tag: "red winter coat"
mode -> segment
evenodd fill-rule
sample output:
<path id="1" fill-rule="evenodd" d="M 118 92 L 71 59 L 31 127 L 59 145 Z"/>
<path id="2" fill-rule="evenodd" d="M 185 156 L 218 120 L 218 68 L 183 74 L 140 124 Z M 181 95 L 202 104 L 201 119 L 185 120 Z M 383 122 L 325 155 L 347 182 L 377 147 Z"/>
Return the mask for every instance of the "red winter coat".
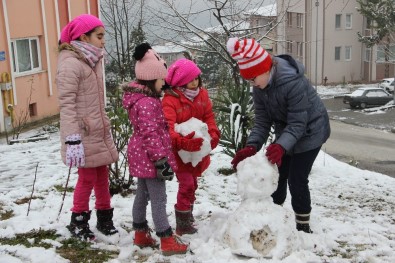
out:
<path id="1" fill-rule="evenodd" d="M 201 88 L 199 93 L 193 101 L 189 100 L 181 91 L 177 89 L 172 90 L 179 95 L 179 97 L 169 94 L 165 94 L 162 103 L 164 114 L 169 126 L 169 131 L 172 142 L 173 150 L 178 166 L 178 172 L 186 172 L 191 173 L 195 176 L 200 176 L 208 167 L 210 163 L 210 156 L 208 155 L 201 160 L 194 168 L 190 162 L 185 165 L 178 154 L 179 149 L 176 146 L 176 139 L 182 136 L 174 130 L 175 124 L 179 124 L 189 120 L 190 118 L 194 117 L 207 124 L 208 128 L 209 134 L 215 134 L 220 138 L 220 133 L 217 127 L 212 109 L 212 104 L 209 98 L 207 90 L 203 88 Z"/>

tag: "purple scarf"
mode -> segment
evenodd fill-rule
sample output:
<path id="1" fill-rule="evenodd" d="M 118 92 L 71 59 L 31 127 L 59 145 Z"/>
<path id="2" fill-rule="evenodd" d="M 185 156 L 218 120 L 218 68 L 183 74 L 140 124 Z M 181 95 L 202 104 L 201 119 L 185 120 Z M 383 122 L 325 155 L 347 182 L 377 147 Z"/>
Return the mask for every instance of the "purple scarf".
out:
<path id="1" fill-rule="evenodd" d="M 103 49 L 95 46 L 86 42 L 78 41 L 71 41 L 71 45 L 78 49 L 82 53 L 89 63 L 92 68 L 94 68 L 96 64 L 103 56 Z"/>

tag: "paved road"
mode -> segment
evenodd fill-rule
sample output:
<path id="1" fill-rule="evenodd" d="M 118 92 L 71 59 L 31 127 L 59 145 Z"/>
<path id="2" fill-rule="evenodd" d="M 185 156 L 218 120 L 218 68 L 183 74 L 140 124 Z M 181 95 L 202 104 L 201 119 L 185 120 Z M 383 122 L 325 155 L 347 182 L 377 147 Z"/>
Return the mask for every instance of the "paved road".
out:
<path id="1" fill-rule="evenodd" d="M 378 172 L 388 175 L 395 178 L 395 133 L 390 132 L 391 128 L 395 127 L 395 109 L 379 114 L 367 114 L 360 111 L 350 111 L 347 105 L 343 105 L 341 98 L 329 99 L 324 101 L 331 119 L 331 127 L 332 131 L 331 136 L 323 146 L 323 150 L 340 161 L 355 164 L 360 168 Z"/>

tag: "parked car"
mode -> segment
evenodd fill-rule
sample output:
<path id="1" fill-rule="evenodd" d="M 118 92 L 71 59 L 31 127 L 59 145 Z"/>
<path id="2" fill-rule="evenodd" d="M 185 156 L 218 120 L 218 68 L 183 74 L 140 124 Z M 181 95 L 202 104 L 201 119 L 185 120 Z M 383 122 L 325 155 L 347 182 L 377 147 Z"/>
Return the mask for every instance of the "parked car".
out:
<path id="1" fill-rule="evenodd" d="M 350 108 L 354 108 L 359 107 L 363 109 L 369 106 L 379 106 L 387 104 L 389 101 L 393 100 L 393 96 L 381 88 L 373 87 L 362 87 L 364 88 L 359 88 L 350 94 L 346 94 L 343 99 L 343 103 L 350 105 Z"/>
<path id="2" fill-rule="evenodd" d="M 394 92 L 394 78 L 387 78 L 383 79 L 381 83 L 380 82 L 379 87 L 385 89 L 387 92 L 392 93 Z"/>

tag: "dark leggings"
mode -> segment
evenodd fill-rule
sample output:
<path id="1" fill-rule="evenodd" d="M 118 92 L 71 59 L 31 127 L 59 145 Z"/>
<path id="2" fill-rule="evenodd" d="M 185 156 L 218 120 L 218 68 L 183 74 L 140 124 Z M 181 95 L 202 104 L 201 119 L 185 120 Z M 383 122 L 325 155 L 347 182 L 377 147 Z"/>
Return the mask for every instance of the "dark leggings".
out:
<path id="1" fill-rule="evenodd" d="M 319 152 L 321 147 L 305 152 L 293 154 L 294 155 L 285 155 L 282 160 L 282 164 L 279 168 L 279 177 L 278 188 L 272 195 L 274 203 L 281 205 L 285 201 L 287 193 L 287 180 L 289 186 L 291 197 L 291 202 L 293 209 L 296 214 L 309 214 L 311 211 L 311 205 L 310 192 L 308 184 L 309 182 L 308 178 L 313 164 Z"/>

